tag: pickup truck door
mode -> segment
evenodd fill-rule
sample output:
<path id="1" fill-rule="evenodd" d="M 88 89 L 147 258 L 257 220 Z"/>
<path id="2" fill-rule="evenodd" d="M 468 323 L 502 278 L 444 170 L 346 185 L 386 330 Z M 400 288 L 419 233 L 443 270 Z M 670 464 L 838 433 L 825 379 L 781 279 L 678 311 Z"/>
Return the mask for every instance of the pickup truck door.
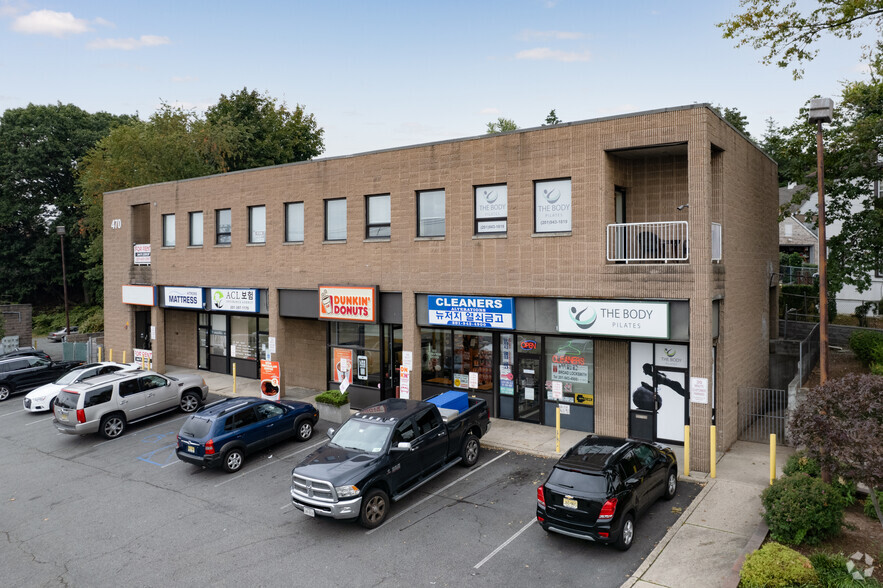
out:
<path id="1" fill-rule="evenodd" d="M 421 451 L 412 444 L 412 449 L 408 451 L 389 451 L 389 465 L 387 469 L 386 476 L 392 495 L 396 495 L 405 489 L 422 474 Z M 418 434 L 413 418 L 409 417 L 395 426 L 390 447 L 394 447 L 400 442 L 409 442 L 413 443 L 417 440 Z"/>
<path id="2" fill-rule="evenodd" d="M 448 452 L 448 432 L 436 408 L 431 407 L 415 415 L 415 422 L 417 438 L 412 443 L 412 448 L 421 455 L 422 472 L 427 473 L 440 467 L 445 463 Z"/>

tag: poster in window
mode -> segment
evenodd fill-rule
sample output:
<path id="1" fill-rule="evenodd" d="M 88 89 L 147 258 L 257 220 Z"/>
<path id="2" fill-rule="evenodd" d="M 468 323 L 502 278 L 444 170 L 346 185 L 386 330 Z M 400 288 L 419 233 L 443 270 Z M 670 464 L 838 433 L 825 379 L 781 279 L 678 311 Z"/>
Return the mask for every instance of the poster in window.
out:
<path id="1" fill-rule="evenodd" d="M 333 348 L 333 362 L 334 360 L 333 382 L 341 384 L 341 391 L 345 391 L 352 382 L 353 354 L 351 349 Z"/>
<path id="2" fill-rule="evenodd" d="M 535 229 L 536 233 L 551 232 L 571 232 L 571 179 L 560 180 L 536 182 L 535 187 Z"/>

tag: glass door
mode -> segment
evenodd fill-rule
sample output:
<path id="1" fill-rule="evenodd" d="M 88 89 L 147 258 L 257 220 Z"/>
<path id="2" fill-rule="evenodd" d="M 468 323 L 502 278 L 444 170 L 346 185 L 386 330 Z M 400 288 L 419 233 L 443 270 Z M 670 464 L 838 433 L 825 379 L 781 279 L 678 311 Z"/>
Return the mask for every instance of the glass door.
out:
<path id="1" fill-rule="evenodd" d="M 208 313 L 198 313 L 198 344 L 197 365 L 199 369 L 205 370 L 209 370 L 209 329 L 210 321 Z"/>
<path id="2" fill-rule="evenodd" d="M 541 362 L 538 356 L 519 355 L 518 360 L 516 396 L 516 419 L 529 422 L 540 423 L 540 413 L 542 394 L 544 393 L 541 376 Z"/>
<path id="3" fill-rule="evenodd" d="M 221 314 L 211 314 L 210 328 L 209 361 L 209 368 L 212 372 L 228 374 L 228 362 L 227 315 Z"/>

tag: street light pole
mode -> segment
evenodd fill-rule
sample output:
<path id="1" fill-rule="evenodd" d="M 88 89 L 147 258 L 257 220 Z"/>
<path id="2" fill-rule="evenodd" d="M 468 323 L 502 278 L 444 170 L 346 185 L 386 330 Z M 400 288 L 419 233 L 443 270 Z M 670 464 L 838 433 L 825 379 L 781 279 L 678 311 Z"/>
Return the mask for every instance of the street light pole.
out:
<path id="1" fill-rule="evenodd" d="M 66 270 L 64 248 L 64 236 L 66 232 L 65 226 L 57 226 L 57 233 L 60 237 L 61 243 L 61 252 L 63 276 L 63 285 L 64 301 L 66 322 L 65 339 L 70 333 L 70 325 L 69 312 L 66 277 Z"/>
<path id="2" fill-rule="evenodd" d="M 819 252 L 819 298 L 820 342 L 820 384 L 825 384 L 828 378 L 829 357 L 828 321 L 827 266 L 825 204 L 824 199 L 824 153 L 822 123 L 831 123 L 833 115 L 833 100 L 829 98 L 817 98 L 810 101 L 809 123 L 817 123 L 817 156 L 818 208 Z"/>

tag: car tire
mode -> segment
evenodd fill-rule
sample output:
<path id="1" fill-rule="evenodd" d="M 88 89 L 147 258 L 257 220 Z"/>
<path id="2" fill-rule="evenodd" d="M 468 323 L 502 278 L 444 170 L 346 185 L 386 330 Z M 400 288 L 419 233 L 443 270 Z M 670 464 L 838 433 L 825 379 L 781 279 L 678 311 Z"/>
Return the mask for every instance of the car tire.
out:
<path id="1" fill-rule="evenodd" d="M 245 456 L 241 448 L 233 448 L 225 453 L 223 459 L 223 466 L 226 472 L 231 473 L 239 471 L 243 467 Z"/>
<path id="2" fill-rule="evenodd" d="M 312 421 L 308 418 L 304 418 L 295 422 L 295 436 L 298 441 L 303 442 L 307 441 L 312 437 L 314 430 Z"/>
<path id="3" fill-rule="evenodd" d="M 200 405 L 200 399 L 194 392 L 185 392 L 182 396 L 180 402 L 180 408 L 185 413 L 191 413 L 196 411 Z"/>
<path id="4" fill-rule="evenodd" d="M 473 434 L 467 434 L 462 446 L 461 455 L 461 464 L 465 467 L 472 467 L 477 462 L 480 452 L 480 443 L 477 436 Z"/>
<path id="5" fill-rule="evenodd" d="M 664 501 L 673 499 L 677 492 L 678 476 L 676 469 L 672 466 L 668 471 L 666 475 L 665 490 L 663 496 Z"/>
<path id="6" fill-rule="evenodd" d="M 11 395 L 12 391 L 10 386 L 3 384 L 5 385 L 0 385 L 0 402 L 5 400 Z"/>
<path id="7" fill-rule="evenodd" d="M 373 489 L 366 494 L 361 503 L 359 521 L 362 526 L 369 529 L 373 529 L 379 526 L 383 523 L 389 512 L 390 504 L 388 495 L 382 489 Z"/>
<path id="8" fill-rule="evenodd" d="M 632 513 L 627 513 L 623 522 L 622 529 L 619 538 L 615 544 L 615 548 L 621 551 L 625 551 L 629 549 L 633 542 L 635 530 L 634 521 L 634 517 Z"/>
<path id="9" fill-rule="evenodd" d="M 101 420 L 99 430 L 102 436 L 107 439 L 113 439 L 117 438 L 123 434 L 126 428 L 126 420 L 124 416 L 115 412 L 114 414 L 105 415 Z"/>

